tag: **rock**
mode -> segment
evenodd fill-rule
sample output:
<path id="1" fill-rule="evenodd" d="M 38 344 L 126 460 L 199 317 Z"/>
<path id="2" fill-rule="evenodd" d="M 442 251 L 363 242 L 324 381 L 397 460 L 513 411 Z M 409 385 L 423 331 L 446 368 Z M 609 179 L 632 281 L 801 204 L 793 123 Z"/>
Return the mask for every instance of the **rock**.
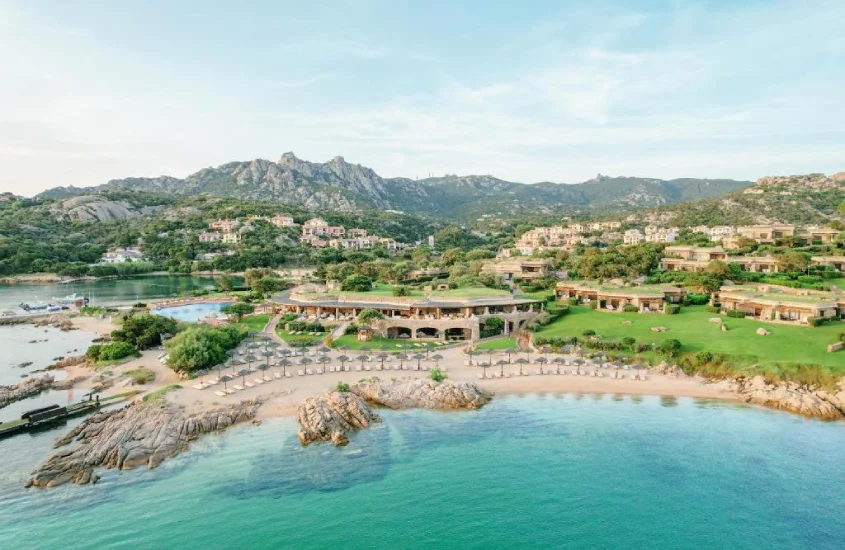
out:
<path id="1" fill-rule="evenodd" d="M 660 326 L 656 326 L 658 327 L 651 327 L 650 331 L 651 330 L 653 332 L 660 332 L 660 333 L 668 331 L 668 328 Z"/>
<path id="2" fill-rule="evenodd" d="M 827 347 L 827 353 L 831 353 L 842 350 L 844 347 L 845 349 L 845 343 L 841 342 L 837 342 L 833 344 L 832 344 Z"/>
<path id="3" fill-rule="evenodd" d="M 55 370 L 78 365 L 86 363 L 88 359 L 84 355 L 67 357 L 58 359 L 55 363 L 45 368 L 45 370 Z"/>
<path id="4" fill-rule="evenodd" d="M 721 331 L 725 332 L 729 331 L 728 330 L 727 326 L 723 323 L 720 328 Z"/>
<path id="5" fill-rule="evenodd" d="M 56 381 L 52 384 L 51 389 L 61 390 L 65 390 L 73 388 L 77 384 L 88 379 L 84 376 L 80 376 L 71 379 L 67 379 L 62 381 Z"/>
<path id="6" fill-rule="evenodd" d="M 38 378 L 32 378 L 24 381 L 16 385 L 8 386 L 0 386 L 0 408 L 5 407 L 14 402 L 28 398 L 39 394 L 42 392 L 51 388 L 54 382 L 54 378 L 50 375 Z"/>
<path id="7" fill-rule="evenodd" d="M 708 321 L 709 323 L 720 324 L 722 323 L 722 319 L 718 317 L 714 318 L 709 318 Z"/>
<path id="8" fill-rule="evenodd" d="M 375 378 L 354 384 L 348 392 L 331 392 L 321 397 L 307 399 L 297 410 L 297 419 L 301 426 L 298 435 L 303 445 L 321 441 L 330 441 L 337 446 L 343 446 L 349 443 L 348 435 L 355 430 L 365 428 L 379 419 L 369 406 L 373 404 L 393 409 L 422 408 L 447 410 L 456 409 L 478 409 L 490 401 L 490 395 L 472 384 L 448 381 L 436 382 L 432 380 L 420 379 L 385 382 Z"/>
<path id="9" fill-rule="evenodd" d="M 297 410 L 297 419 L 301 426 L 298 434 L 300 441 L 304 445 L 320 441 L 330 441 L 337 446 L 345 446 L 349 441 L 347 434 L 357 429 L 366 428 L 378 419 L 364 399 L 357 395 L 349 392 L 330 392 L 324 396 L 308 398 Z"/>
<path id="10" fill-rule="evenodd" d="M 658 375 L 664 375 L 676 378 L 686 378 L 689 376 L 676 364 L 670 366 L 665 361 L 660 364 L 647 370 L 649 374 Z"/>
<path id="11" fill-rule="evenodd" d="M 771 335 L 771 332 L 761 327 L 756 330 L 756 334 L 763 336 L 767 336 Z"/>
<path id="12" fill-rule="evenodd" d="M 73 429 L 55 443 L 54 449 L 76 442 L 73 448 L 58 450 L 33 472 L 25 487 L 54 487 L 69 482 L 80 484 L 95 483 L 99 478 L 92 472 L 98 467 L 127 470 L 145 466 L 152 468 L 188 449 L 189 443 L 203 434 L 223 430 L 235 424 L 252 420 L 261 404 L 258 399 L 225 406 L 204 412 L 188 415 L 177 409 L 136 401 L 123 408 L 95 414 Z"/>
<path id="13" fill-rule="evenodd" d="M 807 416 L 815 417 L 827 420 L 833 420 L 845 418 L 845 382 L 840 382 L 838 393 L 833 393 L 820 389 L 801 386 L 793 382 L 786 382 L 768 383 L 762 376 L 758 375 L 750 379 L 744 378 L 735 378 L 729 386 L 743 401 L 786 410 Z"/>

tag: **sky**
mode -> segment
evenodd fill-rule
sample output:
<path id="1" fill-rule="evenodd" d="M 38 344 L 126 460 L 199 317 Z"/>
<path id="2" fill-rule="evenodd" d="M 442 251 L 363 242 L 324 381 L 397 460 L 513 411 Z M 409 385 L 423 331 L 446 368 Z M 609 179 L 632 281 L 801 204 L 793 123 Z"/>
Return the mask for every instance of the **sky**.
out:
<path id="1" fill-rule="evenodd" d="M 575 183 L 603 174 L 665 178 L 688 177 L 755 179 L 764 175 L 845 171 L 845 0 L 774 0 L 530 2 L 329 0 L 316 2 L 252 1 L 86 1 L 0 0 L 0 190 L 29 195 L 60 185 L 88 186 L 127 176 L 185 175 L 234 160 L 278 159 L 286 150 L 317 163 L 338 155 L 372 168 L 384 177 L 456 174 L 491 174 L 510 181 Z"/>

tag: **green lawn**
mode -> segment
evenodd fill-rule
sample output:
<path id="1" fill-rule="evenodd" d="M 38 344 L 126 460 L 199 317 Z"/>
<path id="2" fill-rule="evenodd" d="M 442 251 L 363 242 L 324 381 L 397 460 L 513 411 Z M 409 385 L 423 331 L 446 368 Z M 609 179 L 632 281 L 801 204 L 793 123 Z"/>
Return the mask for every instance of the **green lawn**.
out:
<path id="1" fill-rule="evenodd" d="M 482 342 L 476 346 L 476 349 L 481 350 L 497 350 L 516 349 L 517 347 L 516 338 L 512 337 L 505 337 L 503 338 L 498 338 Z"/>
<path id="2" fill-rule="evenodd" d="M 243 317 L 240 323 L 241 326 L 245 326 L 249 331 L 262 332 L 264 328 L 271 318 L 271 314 L 257 314 Z"/>
<path id="3" fill-rule="evenodd" d="M 361 342 L 357 340 L 357 335 L 351 334 L 341 336 L 335 340 L 335 347 L 347 346 L 352 350 L 356 350 L 365 345 L 374 351 L 381 351 L 380 346 L 387 345 L 389 349 L 386 351 L 393 352 L 403 351 L 402 348 L 397 347 L 397 344 L 411 344 L 409 351 L 416 349 L 424 349 L 413 346 L 410 341 L 398 339 L 389 339 L 374 335 L 368 342 Z"/>
<path id="4" fill-rule="evenodd" d="M 467 287 L 465 288 L 452 289 L 445 291 L 434 291 L 429 294 L 436 298 L 472 298 L 499 297 L 510 296 L 510 292 L 506 291 L 482 287 Z M 364 301 L 369 297 L 393 297 L 393 286 L 385 284 L 378 284 L 370 291 L 365 292 L 339 291 L 334 291 L 319 295 L 320 297 L 335 296 L 342 295 L 348 299 Z M 422 298 L 427 294 L 421 290 L 408 288 L 408 297 L 413 298 Z"/>
<path id="5" fill-rule="evenodd" d="M 575 336 L 582 338 L 582 332 L 590 328 L 605 339 L 620 339 L 627 336 L 635 338 L 638 343 L 659 343 L 668 338 L 678 339 L 682 343 L 684 352 L 694 353 L 703 350 L 735 357 L 738 364 L 758 363 L 762 365 L 789 364 L 817 364 L 845 372 L 845 352 L 827 354 L 826 347 L 837 340 L 839 333 L 845 331 L 845 324 L 836 321 L 817 328 L 766 323 L 750 320 L 721 317 L 729 331 L 721 332 L 719 324 L 711 323 L 707 320 L 720 315 L 707 312 L 704 306 L 681 307 L 681 313 L 674 315 L 598 312 L 585 307 L 573 307 L 570 314 L 549 325 L 534 335 L 548 337 Z M 760 326 L 771 332 L 771 336 L 761 336 L 755 333 Z M 651 332 L 650 327 L 664 326 L 669 330 L 661 333 Z M 623 324 L 623 320 L 630 320 L 630 325 Z"/>
<path id="6" fill-rule="evenodd" d="M 844 290 L 845 290 L 845 278 L 839 278 L 837 279 L 833 279 L 826 281 L 828 282 Z"/>
<path id="7" fill-rule="evenodd" d="M 319 342 L 330 334 L 330 329 L 316 336 L 312 336 L 307 334 L 295 335 L 291 334 L 283 328 L 281 324 L 276 327 L 277 335 L 289 344 L 294 341 L 300 342 L 304 340 L 307 340 L 312 343 Z"/>

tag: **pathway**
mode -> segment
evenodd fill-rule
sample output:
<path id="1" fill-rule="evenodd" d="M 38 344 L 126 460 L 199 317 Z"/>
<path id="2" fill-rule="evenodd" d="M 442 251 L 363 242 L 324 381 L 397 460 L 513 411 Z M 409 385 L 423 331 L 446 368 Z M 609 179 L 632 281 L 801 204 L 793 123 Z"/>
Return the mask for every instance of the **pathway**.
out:
<path id="1" fill-rule="evenodd" d="M 283 315 L 279 314 L 271 318 L 265 327 L 263 333 L 268 336 L 273 340 L 278 343 L 283 347 L 289 347 L 286 341 L 278 335 L 276 331 L 276 328 Z"/>

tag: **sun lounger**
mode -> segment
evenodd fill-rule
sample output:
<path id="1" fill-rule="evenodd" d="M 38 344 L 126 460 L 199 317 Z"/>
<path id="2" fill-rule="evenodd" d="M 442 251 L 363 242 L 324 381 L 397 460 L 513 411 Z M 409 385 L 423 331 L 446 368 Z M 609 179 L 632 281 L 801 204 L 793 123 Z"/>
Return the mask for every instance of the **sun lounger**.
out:
<path id="1" fill-rule="evenodd" d="M 222 397 L 226 396 L 226 393 L 222 391 L 218 390 L 214 392 L 215 394 L 216 395 Z"/>
<path id="2" fill-rule="evenodd" d="M 205 389 L 206 386 L 203 384 L 198 384 L 191 386 L 195 389 L 200 390 Z"/>
<path id="3" fill-rule="evenodd" d="M 249 382 L 244 382 L 244 386 L 247 388 L 251 388 L 255 385 Z"/>
<path id="4" fill-rule="evenodd" d="M 368 365 L 367 364 L 364 368 L 365 371 L 371 371 L 372 367 Z"/>
<path id="5" fill-rule="evenodd" d="M 225 391 L 225 393 L 230 395 L 235 393 L 235 390 L 231 388 L 227 388 Z"/>
<path id="6" fill-rule="evenodd" d="M 264 380 L 260 378 L 257 378 L 252 381 L 256 384 L 260 384 L 258 385 L 264 384 Z"/>
<path id="7" fill-rule="evenodd" d="M 484 378 L 483 374 L 480 373 L 477 375 L 478 379 L 484 379 Z"/>
<path id="8" fill-rule="evenodd" d="M 319 369 L 316 369 L 317 374 L 320 375 L 324 374 L 324 370 L 321 368 L 317 368 Z"/>
<path id="9" fill-rule="evenodd" d="M 313 375 L 314 373 L 315 372 L 311 369 L 306 369 L 306 375 Z"/>
<path id="10" fill-rule="evenodd" d="M 286 372 L 285 375 L 286 378 L 292 378 L 292 374 L 290 372 Z"/>
<path id="11" fill-rule="evenodd" d="M 302 376 L 306 375 L 304 374 L 306 373 L 302 370 L 297 370 L 297 375 Z"/>
<path id="12" fill-rule="evenodd" d="M 240 391 L 244 390 L 244 387 L 240 385 L 234 385 L 233 388 L 238 391 Z"/>
<path id="13" fill-rule="evenodd" d="M 275 371 L 274 376 L 277 379 L 281 379 L 282 377 L 281 373 Z"/>

